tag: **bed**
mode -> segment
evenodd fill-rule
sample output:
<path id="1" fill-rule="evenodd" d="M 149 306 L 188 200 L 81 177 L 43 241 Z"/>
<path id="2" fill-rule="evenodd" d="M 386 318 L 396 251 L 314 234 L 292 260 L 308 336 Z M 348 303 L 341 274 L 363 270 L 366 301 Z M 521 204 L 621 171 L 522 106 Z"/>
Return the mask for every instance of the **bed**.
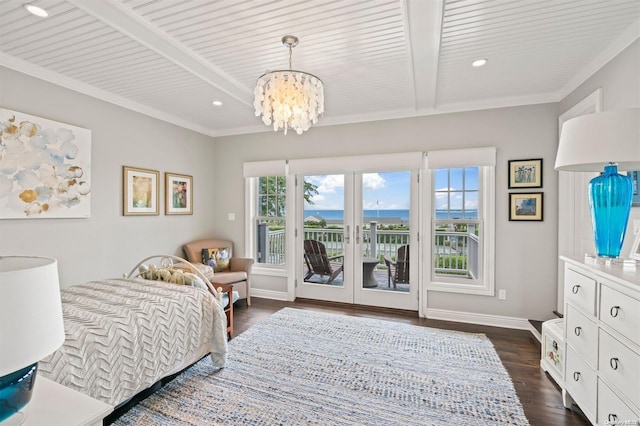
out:
<path id="1" fill-rule="evenodd" d="M 130 398 L 164 378 L 184 369 L 209 353 L 215 367 L 221 368 L 225 366 L 227 350 L 226 318 L 223 309 L 222 294 L 213 287 L 198 268 L 181 258 L 163 255 L 149 257 L 138 263 L 125 278 L 94 281 L 61 289 L 61 295 L 66 338 L 63 346 L 38 364 L 39 374 L 70 388 L 117 407 L 127 402 Z"/>

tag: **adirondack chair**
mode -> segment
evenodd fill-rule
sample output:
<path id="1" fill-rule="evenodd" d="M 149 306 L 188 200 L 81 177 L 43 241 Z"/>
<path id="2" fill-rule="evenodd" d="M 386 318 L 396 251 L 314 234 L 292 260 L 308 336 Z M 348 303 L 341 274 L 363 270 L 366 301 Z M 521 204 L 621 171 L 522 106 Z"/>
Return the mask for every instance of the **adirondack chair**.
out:
<path id="1" fill-rule="evenodd" d="M 394 262 L 386 256 L 384 256 L 384 260 L 387 267 L 388 275 L 388 285 L 390 288 L 392 283 L 395 290 L 397 287 L 397 283 L 409 283 L 409 245 L 403 245 L 398 248 L 396 259 Z"/>
<path id="2" fill-rule="evenodd" d="M 304 257 L 307 268 L 307 272 L 304 278 L 305 281 L 314 275 L 327 276 L 329 277 L 325 284 L 330 284 L 343 270 L 343 264 L 344 256 L 340 255 L 329 257 L 327 254 L 325 245 L 319 241 L 313 240 L 304 240 Z M 339 263 L 335 260 L 342 259 Z"/>

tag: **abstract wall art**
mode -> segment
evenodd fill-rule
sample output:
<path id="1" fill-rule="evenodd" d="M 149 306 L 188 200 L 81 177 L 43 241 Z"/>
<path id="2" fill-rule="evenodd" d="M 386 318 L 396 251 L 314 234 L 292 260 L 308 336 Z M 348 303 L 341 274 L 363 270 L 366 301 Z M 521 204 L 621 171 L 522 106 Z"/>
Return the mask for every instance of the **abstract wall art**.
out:
<path id="1" fill-rule="evenodd" d="M 90 218 L 91 176 L 91 130 L 15 111 L 0 108 L 0 219 L 51 218 Z"/>

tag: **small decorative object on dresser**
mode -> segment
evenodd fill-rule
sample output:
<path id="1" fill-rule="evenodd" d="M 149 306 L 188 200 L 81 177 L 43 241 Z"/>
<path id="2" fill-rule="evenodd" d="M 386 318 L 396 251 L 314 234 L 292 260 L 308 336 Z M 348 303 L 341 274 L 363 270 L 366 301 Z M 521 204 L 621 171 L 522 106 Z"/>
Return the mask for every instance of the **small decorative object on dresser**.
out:
<path id="1" fill-rule="evenodd" d="M 634 242 L 631 249 L 630 256 L 631 259 L 640 260 L 640 232 L 637 233 Z"/>
<path id="2" fill-rule="evenodd" d="M 561 256 L 565 266 L 564 280 L 565 304 L 565 365 L 563 394 L 565 407 L 569 408 L 572 402 L 576 403 L 593 424 L 636 424 L 640 418 L 640 269 L 623 264 L 603 263 L 593 259 L 582 260 Z"/>

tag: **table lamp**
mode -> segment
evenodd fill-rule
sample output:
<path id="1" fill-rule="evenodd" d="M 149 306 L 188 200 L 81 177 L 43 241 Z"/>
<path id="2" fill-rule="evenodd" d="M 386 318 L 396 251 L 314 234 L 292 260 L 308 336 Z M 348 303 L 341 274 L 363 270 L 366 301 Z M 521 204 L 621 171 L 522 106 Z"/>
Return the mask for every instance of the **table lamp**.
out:
<path id="1" fill-rule="evenodd" d="M 65 339 L 57 264 L 55 259 L 38 257 L 0 256 L 0 422 L 2 426 L 22 423 L 27 415 L 24 409 L 30 400 L 35 383 L 38 362 L 59 348 Z"/>
<path id="2" fill-rule="evenodd" d="M 589 114 L 571 119 L 565 122 L 562 128 L 555 165 L 556 170 L 584 172 L 604 171 L 598 176 L 592 179 L 589 184 L 589 202 L 597 256 L 607 258 L 618 258 L 624 241 L 631 207 L 633 192 L 633 183 L 630 176 L 619 174 L 617 170 L 640 170 L 640 108 L 623 109 Z"/>

